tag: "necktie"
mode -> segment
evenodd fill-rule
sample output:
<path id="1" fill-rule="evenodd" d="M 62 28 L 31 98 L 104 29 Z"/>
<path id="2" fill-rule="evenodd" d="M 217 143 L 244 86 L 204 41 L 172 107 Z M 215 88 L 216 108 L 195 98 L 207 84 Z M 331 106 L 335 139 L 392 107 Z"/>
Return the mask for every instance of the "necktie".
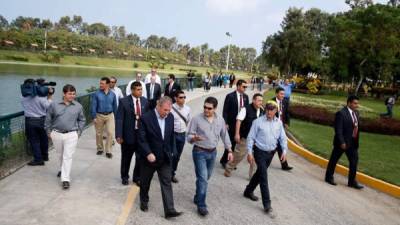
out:
<path id="1" fill-rule="evenodd" d="M 169 87 L 169 92 L 171 93 L 172 88 L 173 84 L 171 83 Z"/>
<path id="2" fill-rule="evenodd" d="M 154 84 L 151 84 L 150 89 L 150 100 L 154 99 L 153 98 L 154 90 Z"/>
<path id="3" fill-rule="evenodd" d="M 141 116 L 141 111 L 139 101 L 139 99 L 137 99 L 136 102 L 136 115 Z"/>
<path id="4" fill-rule="evenodd" d="M 353 120 L 353 132 L 352 136 L 353 138 L 357 138 L 358 134 L 358 123 L 357 118 L 353 110 L 352 114 Z"/>
<path id="5" fill-rule="evenodd" d="M 244 95 L 240 94 L 240 108 L 244 107 L 243 106 L 243 96 Z"/>

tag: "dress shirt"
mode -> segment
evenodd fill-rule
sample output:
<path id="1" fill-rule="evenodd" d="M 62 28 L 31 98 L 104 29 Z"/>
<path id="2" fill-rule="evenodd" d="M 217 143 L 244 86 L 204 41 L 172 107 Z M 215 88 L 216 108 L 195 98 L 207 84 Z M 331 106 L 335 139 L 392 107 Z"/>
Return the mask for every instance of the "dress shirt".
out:
<path id="1" fill-rule="evenodd" d="M 45 121 L 45 128 L 48 134 L 53 130 L 64 131 L 77 131 L 82 132 L 85 125 L 86 120 L 83 112 L 83 108 L 81 104 L 75 101 L 74 101 L 67 105 L 63 100 L 54 102 L 50 105 Z"/>
<path id="2" fill-rule="evenodd" d="M 277 147 L 278 141 L 285 155 L 287 151 L 287 137 L 283 125 L 282 121 L 275 117 L 268 121 L 267 116 L 263 116 L 253 121 L 250 131 L 247 137 L 247 145 L 248 153 L 252 155 L 253 149 L 253 145 L 256 145 L 260 150 L 265 151 L 274 151 Z"/>
<path id="3" fill-rule="evenodd" d="M 213 122 L 209 122 L 205 116 L 203 112 L 192 119 L 189 125 L 188 132 L 187 140 L 190 142 L 193 137 L 196 134 L 205 140 L 195 142 L 194 145 L 201 147 L 201 148 L 212 149 L 217 147 L 219 139 L 221 138 L 223 142 L 226 149 L 231 149 L 231 144 L 228 133 L 226 128 L 224 119 L 220 115 L 214 114 Z"/>
<path id="4" fill-rule="evenodd" d="M 187 131 L 187 126 L 183 119 L 177 114 L 173 108 L 171 111 L 174 117 L 174 132 L 181 133 L 183 133 Z M 187 105 L 183 105 L 183 107 L 180 106 L 176 103 L 174 103 L 172 107 L 174 108 L 186 119 L 187 123 L 189 123 L 191 119 L 190 109 Z"/>
<path id="5" fill-rule="evenodd" d="M 156 109 L 154 109 L 156 114 L 158 123 L 161 131 L 162 137 L 164 140 L 165 126 L 165 120 L 166 116 L 165 118 L 161 118 L 161 117 Z"/>
<path id="6" fill-rule="evenodd" d="M 24 112 L 25 117 L 37 117 L 35 118 L 46 116 L 47 110 L 51 104 L 51 100 L 48 100 L 47 97 L 42 97 L 36 96 L 34 97 L 23 97 L 21 101 L 21 102 Z"/>
<path id="7" fill-rule="evenodd" d="M 117 107 L 116 98 L 114 93 L 110 90 L 107 94 L 103 91 L 99 90 L 94 93 L 93 94 L 92 98 L 91 113 L 92 118 L 96 118 L 96 114 L 99 113 L 108 113 L 112 112 L 116 115 Z"/>

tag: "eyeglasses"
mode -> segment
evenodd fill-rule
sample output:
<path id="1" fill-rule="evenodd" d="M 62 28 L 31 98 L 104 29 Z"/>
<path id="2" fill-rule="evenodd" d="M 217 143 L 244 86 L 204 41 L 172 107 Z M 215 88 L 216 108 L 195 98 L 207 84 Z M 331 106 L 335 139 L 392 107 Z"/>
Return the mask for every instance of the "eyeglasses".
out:
<path id="1" fill-rule="evenodd" d="M 186 99 L 186 96 L 180 96 L 177 98 L 182 99 Z"/>
<path id="2" fill-rule="evenodd" d="M 110 81 L 110 83 L 116 83 L 116 81 Z"/>
<path id="3" fill-rule="evenodd" d="M 215 108 L 211 107 L 204 106 L 204 109 L 207 110 L 213 110 Z"/>
<path id="4" fill-rule="evenodd" d="M 246 86 L 241 86 L 245 89 L 248 87 Z"/>

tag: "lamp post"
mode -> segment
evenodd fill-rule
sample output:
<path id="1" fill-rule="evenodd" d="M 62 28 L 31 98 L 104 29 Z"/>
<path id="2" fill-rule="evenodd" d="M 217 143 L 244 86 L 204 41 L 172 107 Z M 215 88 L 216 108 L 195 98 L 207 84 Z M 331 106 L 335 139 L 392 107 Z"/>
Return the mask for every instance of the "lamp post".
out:
<path id="1" fill-rule="evenodd" d="M 45 38 L 44 47 L 44 53 L 46 53 L 47 47 L 47 27 L 45 30 L 45 35 L 44 33 Z"/>
<path id="2" fill-rule="evenodd" d="M 229 63 L 230 51 L 231 39 L 229 39 L 228 48 L 228 50 L 226 62 L 226 70 L 228 73 L 229 67 Z M 228 37 L 229 38 L 233 37 L 232 36 L 229 32 L 226 32 L 226 34 Z"/>

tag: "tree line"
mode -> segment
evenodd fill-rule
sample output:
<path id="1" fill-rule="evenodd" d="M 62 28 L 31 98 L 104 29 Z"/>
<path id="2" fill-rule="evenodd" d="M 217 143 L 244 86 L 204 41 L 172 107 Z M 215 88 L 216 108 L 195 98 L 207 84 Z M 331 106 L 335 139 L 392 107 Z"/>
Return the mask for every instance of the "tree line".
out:
<path id="1" fill-rule="evenodd" d="M 19 16 L 10 22 L 4 17 L 0 15 L 0 47 L 5 48 L 26 49 L 44 49 L 45 31 L 47 34 L 47 48 L 50 49 L 54 48 L 65 53 L 87 55 L 95 55 L 148 60 L 157 59 L 177 63 L 204 65 L 221 68 L 225 68 L 228 46 L 225 46 L 218 50 L 211 49 L 207 43 L 197 46 L 192 46 L 188 44 L 179 43 L 176 37 L 169 38 L 156 35 L 152 35 L 143 39 L 138 35 L 134 33 L 128 33 L 124 26 L 108 26 L 102 23 L 94 23 L 90 24 L 83 21 L 82 17 L 78 15 L 61 17 L 57 22 L 53 22 L 48 19 L 44 19 Z M 256 49 L 252 48 L 241 48 L 235 45 L 231 45 L 230 54 L 230 68 L 246 71 L 251 71 L 256 55 Z"/>
<path id="2" fill-rule="evenodd" d="M 281 73 L 286 75 L 299 74 L 306 74 L 310 72 L 320 73 L 325 78 L 333 81 L 354 83 L 358 89 L 363 81 L 382 82 L 395 85 L 400 79 L 400 13 L 399 0 L 392 0 L 385 4 L 374 4 L 372 0 L 345 0 L 351 9 L 349 11 L 330 14 L 319 9 L 313 8 L 305 11 L 300 8 L 289 8 L 281 24 L 281 30 L 267 37 L 263 43 L 262 53 L 258 61 L 265 65 L 278 67 Z"/>

